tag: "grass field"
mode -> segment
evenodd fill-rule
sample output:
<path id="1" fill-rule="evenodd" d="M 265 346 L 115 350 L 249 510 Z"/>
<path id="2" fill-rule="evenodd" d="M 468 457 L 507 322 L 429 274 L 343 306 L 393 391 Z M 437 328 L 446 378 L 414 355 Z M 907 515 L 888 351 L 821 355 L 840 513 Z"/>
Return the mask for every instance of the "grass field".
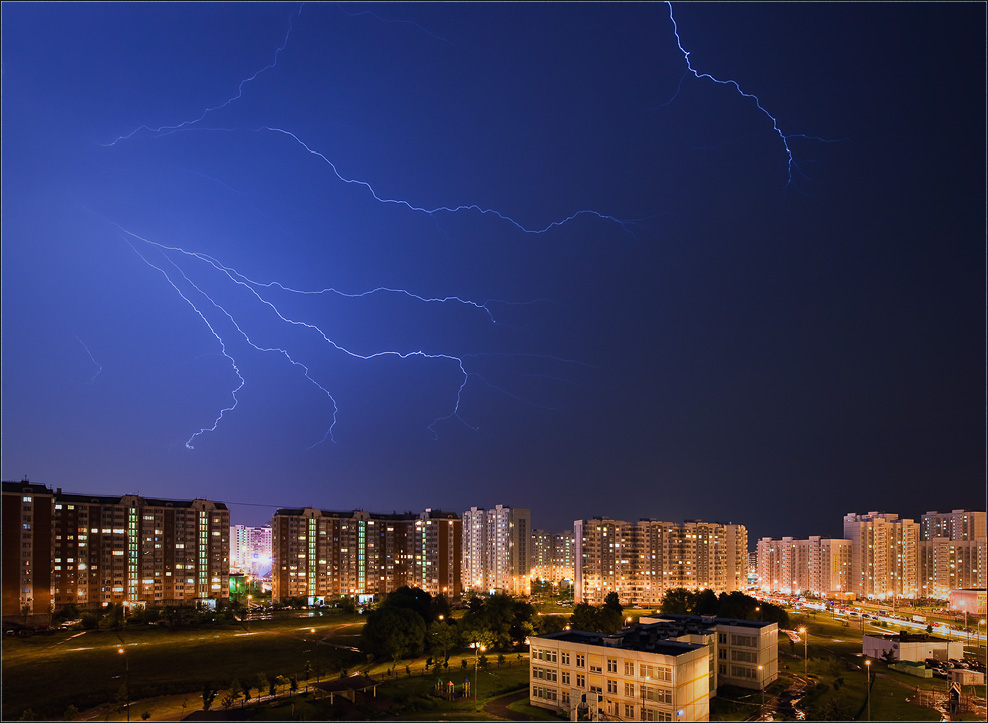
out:
<path id="1" fill-rule="evenodd" d="M 334 616 L 255 621 L 249 626 L 210 626 L 197 629 L 171 630 L 159 627 L 134 627 L 120 633 L 112 631 L 59 632 L 52 635 L 4 640 L 2 662 L 3 689 L 2 720 L 17 720 L 27 708 L 41 719 L 58 719 L 70 704 L 81 710 L 115 699 L 129 676 L 131 700 L 185 692 L 192 695 L 191 710 L 201 706 L 198 696 L 206 680 L 221 688 L 237 678 L 242 684 L 254 681 L 261 672 L 270 677 L 300 675 L 307 661 L 330 674 L 363 659 L 361 655 L 322 643 L 316 652 L 315 638 L 338 645 L 353 646 L 363 621 L 359 616 Z"/>
<path id="2" fill-rule="evenodd" d="M 400 716 L 404 719 L 490 720 L 482 707 L 494 697 L 528 686 L 528 657 L 511 654 L 500 667 L 493 656 L 487 671 L 480 669 L 477 693 L 451 702 L 436 694 L 436 672 L 424 673 L 425 658 L 402 662 L 391 677 L 386 663 L 369 664 L 361 654 L 337 646 L 356 646 L 364 618 L 336 613 L 320 617 L 251 621 L 249 632 L 244 624 L 172 631 L 158 627 L 135 627 L 119 634 L 113 631 L 61 632 L 48 636 L 5 640 L 2 659 L 3 687 L 2 720 L 19 720 L 26 710 L 39 720 L 61 720 L 70 705 L 101 720 L 125 720 L 126 712 L 113 705 L 126 683 L 129 668 L 131 719 L 137 721 L 146 709 L 153 720 L 176 720 L 202 707 L 201 691 L 205 680 L 221 690 L 212 707 L 218 709 L 231 681 L 252 685 L 261 672 L 268 678 L 298 676 L 300 693 L 289 698 L 285 687 L 279 699 L 246 705 L 255 720 L 375 719 Z M 375 701 L 357 699 L 357 706 L 336 698 L 334 707 L 304 691 L 307 682 L 315 682 L 317 662 L 323 680 L 339 678 L 341 670 L 364 673 L 380 681 Z M 474 685 L 474 657 L 468 654 L 451 656 L 449 668 L 441 672 L 444 682 L 452 679 L 461 690 L 465 677 Z M 303 681 L 306 662 L 310 664 L 311 678 Z"/>

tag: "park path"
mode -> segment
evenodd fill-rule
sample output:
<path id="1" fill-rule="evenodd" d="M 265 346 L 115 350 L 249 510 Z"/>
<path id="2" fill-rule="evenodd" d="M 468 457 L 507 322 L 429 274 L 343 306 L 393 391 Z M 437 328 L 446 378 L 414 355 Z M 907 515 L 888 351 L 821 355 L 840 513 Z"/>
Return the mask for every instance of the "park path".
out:
<path id="1" fill-rule="evenodd" d="M 497 718 L 514 721 L 528 721 L 539 720 L 528 715 L 509 710 L 508 706 L 520 700 L 528 699 L 529 695 L 529 691 L 527 687 L 523 689 L 494 699 L 484 705 L 484 712 L 489 714 Z"/>

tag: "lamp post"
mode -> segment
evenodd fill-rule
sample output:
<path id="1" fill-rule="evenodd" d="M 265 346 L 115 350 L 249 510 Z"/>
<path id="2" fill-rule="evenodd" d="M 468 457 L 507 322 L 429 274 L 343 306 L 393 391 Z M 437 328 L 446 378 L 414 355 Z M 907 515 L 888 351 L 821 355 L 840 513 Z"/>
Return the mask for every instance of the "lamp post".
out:
<path id="1" fill-rule="evenodd" d="M 320 642 L 317 638 L 314 642 L 315 646 L 316 660 L 316 670 L 317 684 L 320 680 L 320 673 L 319 646 L 319 642 Z M 311 628 L 310 633 L 314 635 L 316 631 L 315 632 L 315 628 Z"/>
<path id="2" fill-rule="evenodd" d="M 485 646 L 480 645 L 479 642 L 475 642 L 475 703 L 477 703 L 479 691 L 479 672 L 478 668 L 479 660 L 479 653 L 485 650 Z"/>
<path id="3" fill-rule="evenodd" d="M 871 719 L 870 691 L 870 670 L 871 660 L 865 660 L 866 670 L 866 677 L 867 699 L 867 707 L 868 715 L 867 719 L 870 723 Z"/>
<path id="4" fill-rule="evenodd" d="M 804 677 L 808 677 L 807 674 L 807 664 L 808 642 L 808 633 L 806 627 L 800 627 L 799 632 L 803 635 L 804 643 Z"/>
<path id="5" fill-rule="evenodd" d="M 126 676 L 125 680 L 127 721 L 130 722 L 129 708 L 130 704 L 129 691 L 129 660 L 124 649 L 121 646 L 118 650 L 118 654 L 124 655 Z"/>
<path id="6" fill-rule="evenodd" d="M 765 699 L 763 671 L 763 666 L 759 664 L 758 668 L 759 674 L 759 684 L 761 692 L 761 707 L 764 708 Z M 760 708 L 759 715 L 761 719 L 762 711 Z"/>

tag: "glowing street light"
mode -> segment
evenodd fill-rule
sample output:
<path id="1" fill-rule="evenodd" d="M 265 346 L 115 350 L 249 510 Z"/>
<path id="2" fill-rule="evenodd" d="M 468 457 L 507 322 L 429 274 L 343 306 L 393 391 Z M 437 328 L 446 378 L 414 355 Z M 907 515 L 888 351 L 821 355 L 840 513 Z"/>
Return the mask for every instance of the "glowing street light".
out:
<path id="1" fill-rule="evenodd" d="M 475 645 L 475 702 L 477 701 L 479 689 L 479 674 L 478 669 L 479 657 L 479 653 L 485 650 L 485 646 L 480 645 L 478 641 Z"/>
<path id="2" fill-rule="evenodd" d="M 808 639 L 808 633 L 806 627 L 800 627 L 799 632 L 803 635 L 804 643 L 804 677 L 807 677 L 807 661 Z"/>
<path id="3" fill-rule="evenodd" d="M 130 722 L 130 715 L 129 680 L 129 659 L 124 649 L 120 647 L 117 652 L 120 654 L 124 655 L 126 677 L 125 681 L 126 695 L 126 699 L 127 721 Z"/>
<path id="4" fill-rule="evenodd" d="M 865 660 L 866 670 L 867 703 L 868 715 L 867 719 L 870 723 L 871 719 L 870 691 L 870 670 L 871 660 Z"/>

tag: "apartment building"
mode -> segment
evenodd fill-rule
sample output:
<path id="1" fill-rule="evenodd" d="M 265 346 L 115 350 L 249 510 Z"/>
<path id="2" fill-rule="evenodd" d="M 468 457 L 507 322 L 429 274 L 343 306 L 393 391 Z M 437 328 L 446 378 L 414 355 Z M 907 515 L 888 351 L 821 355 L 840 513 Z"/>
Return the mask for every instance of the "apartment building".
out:
<path id="1" fill-rule="evenodd" d="M 897 514 L 875 512 L 864 514 L 850 513 L 844 517 L 844 538 L 851 541 L 851 589 L 859 598 L 916 597 L 920 593 L 919 566 L 919 547 L 920 525 L 911 519 L 900 519 Z"/>
<path id="2" fill-rule="evenodd" d="M 930 540 L 936 538 L 943 538 L 954 541 L 974 541 L 986 538 L 986 511 L 969 511 L 960 509 L 949 512 L 942 512 L 930 511 L 922 515 L 920 520 L 921 534 L 921 540 Z"/>
<path id="3" fill-rule="evenodd" d="M 564 581 L 572 582 L 574 576 L 573 553 L 573 532 L 549 533 L 541 529 L 532 532 L 532 562 L 531 575 L 532 579 L 539 580 L 557 585 Z"/>
<path id="4" fill-rule="evenodd" d="M 2 564 L 0 568 L 0 589 L 2 593 L 2 616 L 48 613 L 53 603 L 52 523 L 54 511 L 54 495 L 51 489 L 43 485 L 26 482 L 3 482 L 0 500 L 0 539 L 2 543 Z"/>
<path id="5" fill-rule="evenodd" d="M 286 508 L 277 510 L 272 520 L 272 595 L 276 601 L 298 596 L 312 599 L 385 594 L 405 585 L 419 587 L 433 595 L 459 596 L 460 589 L 461 520 L 455 514 L 429 509 L 420 514 L 376 514 L 361 510 L 341 512 L 304 508 Z"/>
<path id="6" fill-rule="evenodd" d="M 809 593 L 821 596 L 836 596 L 846 593 L 850 589 L 852 548 L 850 540 L 823 538 L 819 536 L 811 536 L 807 539 L 801 540 L 790 537 L 774 538 L 761 538 L 757 544 L 757 552 L 759 587 L 765 592 L 782 592 L 788 594 Z"/>
<path id="7" fill-rule="evenodd" d="M 231 545 L 230 562 L 231 570 L 250 575 L 259 576 L 269 574 L 271 567 L 271 551 L 272 531 L 270 525 L 259 526 L 232 525 L 230 532 L 230 541 Z"/>
<path id="8" fill-rule="evenodd" d="M 919 544 L 919 561 L 920 597 L 947 600 L 952 590 L 969 589 L 985 589 L 986 585 L 985 568 L 986 538 L 953 540 L 943 537 L 935 537 L 931 539 L 921 540 Z"/>
<path id="9" fill-rule="evenodd" d="M 982 511 L 969 511 L 960 509 L 949 512 L 930 511 L 922 515 L 920 523 L 919 563 L 920 595 L 927 598 L 948 599 L 951 590 L 985 588 L 986 513 Z"/>
<path id="10" fill-rule="evenodd" d="M 777 678 L 777 625 L 691 616 L 665 616 L 661 619 L 648 619 L 610 635 L 575 630 L 531 637 L 530 704 L 574 718 L 579 713 L 590 719 L 665 721 L 682 720 L 709 721 L 709 705 L 718 685 L 728 683 L 756 689 L 767 686 Z"/>
<path id="11" fill-rule="evenodd" d="M 531 510 L 498 505 L 488 510 L 474 507 L 463 513 L 463 536 L 464 584 L 466 588 L 483 592 L 498 591 L 521 596 L 529 594 L 532 558 L 531 521 Z"/>
<path id="12" fill-rule="evenodd" d="M 650 519 L 628 522 L 599 517 L 574 521 L 574 597 L 577 602 L 601 604 L 608 593 L 615 590 L 624 604 L 659 605 L 667 590 L 679 587 L 696 590 L 709 588 L 719 592 L 745 589 L 747 582 L 747 531 L 743 525 L 693 521 L 674 523 Z"/>
<path id="13" fill-rule="evenodd" d="M 133 606 L 211 604 L 229 595 L 229 512 L 224 504 L 207 500 L 171 500 L 146 498 L 138 495 L 106 496 L 67 494 L 39 486 L 3 482 L 4 507 L 20 505 L 21 530 L 33 534 L 31 539 L 22 536 L 15 544 L 8 544 L 6 515 L 4 511 L 4 575 L 11 560 L 32 556 L 31 593 L 27 581 L 20 584 L 20 597 L 31 596 L 30 605 L 34 612 L 46 612 L 71 603 L 83 608 L 116 603 Z M 39 587 L 43 577 L 47 582 L 47 595 Z M 48 559 L 44 562 L 38 550 L 48 550 Z M 7 583 L 4 579 L 4 594 L 7 601 Z M 30 513 L 33 522 L 24 521 Z"/>

